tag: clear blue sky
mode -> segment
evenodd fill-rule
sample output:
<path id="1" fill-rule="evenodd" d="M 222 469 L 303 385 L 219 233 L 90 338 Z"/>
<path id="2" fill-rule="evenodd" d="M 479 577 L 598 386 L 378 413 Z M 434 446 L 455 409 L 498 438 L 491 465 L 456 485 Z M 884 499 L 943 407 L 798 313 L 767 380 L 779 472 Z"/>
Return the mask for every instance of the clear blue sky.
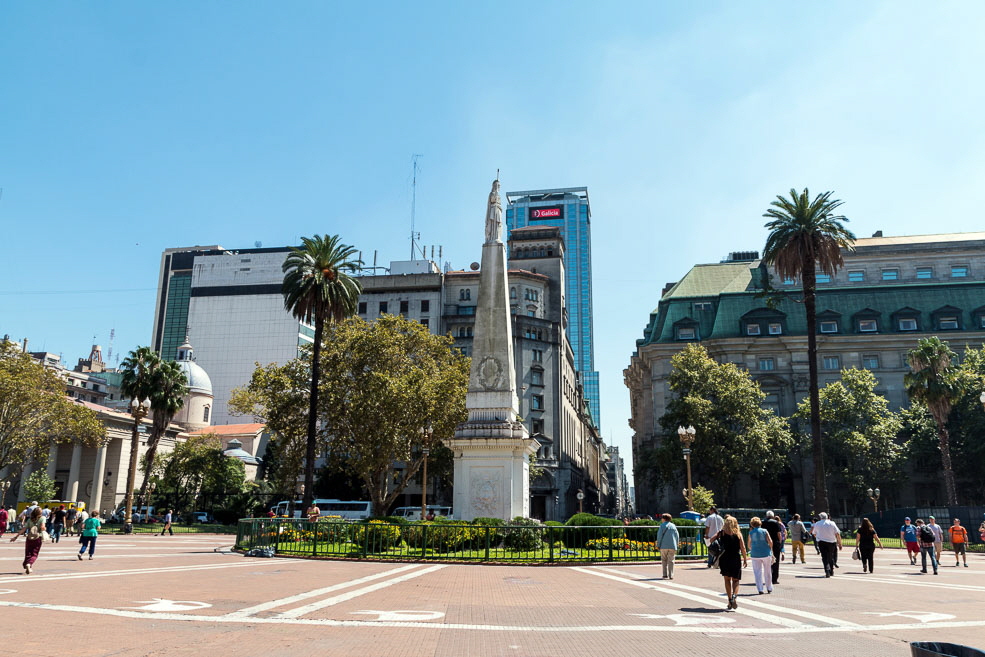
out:
<path id="1" fill-rule="evenodd" d="M 425 244 L 440 244 L 452 266 L 463 267 L 479 257 L 486 195 L 498 167 L 506 190 L 588 185 L 592 202 L 596 349 L 605 437 L 629 455 L 628 398 L 621 374 L 665 283 L 679 279 L 695 262 L 714 262 L 733 250 L 759 249 L 765 239 L 762 214 L 771 199 L 793 186 L 835 191 L 858 236 L 981 230 L 985 171 L 984 3 L 977 2 L 676 3 L 524 2 L 248 2 L 51 2 L 0 4 L 0 166 L 0 333 L 62 355 L 70 366 L 116 328 L 115 353 L 149 343 L 160 254 L 167 247 L 218 243 L 229 248 L 294 244 L 300 235 L 335 233 L 382 262 L 409 257 L 411 155 L 422 152 L 416 224 Z"/>

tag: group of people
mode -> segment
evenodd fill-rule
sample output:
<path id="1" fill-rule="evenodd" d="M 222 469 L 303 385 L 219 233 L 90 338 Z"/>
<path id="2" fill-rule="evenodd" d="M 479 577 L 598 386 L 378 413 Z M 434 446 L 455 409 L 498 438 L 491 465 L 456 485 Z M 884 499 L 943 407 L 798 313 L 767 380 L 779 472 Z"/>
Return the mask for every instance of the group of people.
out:
<path id="1" fill-rule="evenodd" d="M 12 543 L 21 536 L 25 536 L 25 554 L 22 566 L 26 574 L 31 574 L 45 539 L 57 543 L 65 526 L 76 528 L 75 518 L 70 519 L 64 505 L 46 514 L 36 501 L 31 503 L 19 517 L 21 524 L 20 530 L 10 539 Z M 93 559 L 98 531 L 102 524 L 98 511 L 94 511 L 90 516 L 87 512 L 79 527 L 81 547 L 77 556 L 80 561 L 88 548 L 89 560 Z M 10 513 L 5 511 L 0 516 L 4 520 L 0 525 L 0 537 L 5 533 Z"/>
<path id="2" fill-rule="evenodd" d="M 942 555 L 944 530 L 936 521 L 934 516 L 929 516 L 926 523 L 918 517 L 914 524 L 910 517 L 904 518 L 904 524 L 900 529 L 900 539 L 904 543 L 911 565 L 916 565 L 917 554 L 921 559 L 921 573 L 927 573 L 928 559 L 936 576 Z M 960 566 L 963 558 L 964 567 L 968 567 L 966 548 L 968 541 L 968 533 L 966 528 L 962 526 L 959 518 L 954 518 L 947 532 L 956 560 L 955 567 Z M 979 529 L 985 541 L 985 521 Z"/>

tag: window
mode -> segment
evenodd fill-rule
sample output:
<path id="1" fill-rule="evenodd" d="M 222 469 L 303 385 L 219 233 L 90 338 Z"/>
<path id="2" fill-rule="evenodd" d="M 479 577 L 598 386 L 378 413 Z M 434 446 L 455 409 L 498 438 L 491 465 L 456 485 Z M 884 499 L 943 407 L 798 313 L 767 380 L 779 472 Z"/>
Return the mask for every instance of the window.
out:
<path id="1" fill-rule="evenodd" d="M 430 309 L 430 301 L 428 300 L 421 300 L 420 305 L 420 309 L 421 313 L 428 313 Z"/>
<path id="2" fill-rule="evenodd" d="M 510 299 L 516 299 L 517 297 L 516 288 L 511 286 L 510 291 Z"/>
<path id="3" fill-rule="evenodd" d="M 475 306 L 459 306 L 458 311 L 459 315 L 475 315 Z"/>
<path id="4" fill-rule="evenodd" d="M 383 314 L 388 312 L 388 302 L 383 301 L 385 302 L 379 302 L 379 314 Z"/>
<path id="5" fill-rule="evenodd" d="M 532 419 L 532 432 L 536 434 L 542 434 L 544 429 L 544 421 L 541 419 Z"/>
<path id="6" fill-rule="evenodd" d="M 878 354 L 869 354 L 862 356 L 862 368 L 872 370 L 879 369 L 880 365 L 880 360 Z"/>
<path id="7" fill-rule="evenodd" d="M 899 279 L 899 270 L 894 268 L 895 269 L 882 269 L 881 276 L 883 281 L 894 281 Z"/>
<path id="8" fill-rule="evenodd" d="M 358 313 L 361 314 L 365 314 L 367 311 L 367 302 L 359 302 L 358 305 Z"/>
<path id="9" fill-rule="evenodd" d="M 543 350 L 533 349 L 532 352 L 532 362 L 543 362 Z"/>
<path id="10" fill-rule="evenodd" d="M 203 410 L 203 422 L 209 423 L 210 410 L 210 406 L 206 405 Z"/>
<path id="11" fill-rule="evenodd" d="M 759 365 L 758 369 L 761 371 L 771 371 L 775 370 L 775 362 L 774 358 L 767 358 L 759 358 Z"/>
<path id="12" fill-rule="evenodd" d="M 865 278 L 865 272 L 860 270 L 854 271 L 848 271 L 848 278 L 849 282 L 864 282 Z"/>
<path id="13" fill-rule="evenodd" d="M 746 325 L 746 335 L 751 336 L 761 335 L 761 326 L 757 323 L 751 323 Z"/>
<path id="14" fill-rule="evenodd" d="M 898 321 L 898 327 L 900 331 L 913 331 L 917 330 L 917 320 L 914 318 L 900 318 Z"/>
<path id="15" fill-rule="evenodd" d="M 816 283 L 821 284 L 831 283 L 831 276 L 827 274 L 819 273 L 816 276 Z"/>
<path id="16" fill-rule="evenodd" d="M 429 327 L 429 319 L 427 318 L 422 318 L 418 321 L 420 321 L 421 325 L 425 327 Z"/>
<path id="17" fill-rule="evenodd" d="M 939 319 L 939 330 L 956 330 L 959 328 L 958 319 L 956 316 L 941 316 Z"/>
<path id="18" fill-rule="evenodd" d="M 823 356 L 822 363 L 823 369 L 828 370 L 840 370 L 840 356 Z"/>
<path id="19" fill-rule="evenodd" d="M 833 320 L 826 320 L 819 323 L 819 329 L 821 333 L 838 333 L 838 322 Z"/>
<path id="20" fill-rule="evenodd" d="M 399 302 L 400 312 L 402 314 L 409 312 L 409 301 L 405 300 L 403 300 Z"/>
<path id="21" fill-rule="evenodd" d="M 985 328 L 985 314 L 983 314 L 979 316 L 979 327 L 981 328 Z"/>
<path id="22" fill-rule="evenodd" d="M 858 328 L 859 332 L 874 332 L 878 331 L 877 320 L 866 319 L 864 320 L 859 320 Z"/>
<path id="23" fill-rule="evenodd" d="M 543 386 L 543 372 L 539 370 L 532 370 L 530 378 L 531 385 Z"/>
<path id="24" fill-rule="evenodd" d="M 530 317 L 536 317 L 536 311 L 532 310 L 528 310 L 527 312 L 527 316 Z"/>
<path id="25" fill-rule="evenodd" d="M 929 279 L 933 278 L 933 269 L 930 267 L 916 267 L 916 279 Z"/>
<path id="26" fill-rule="evenodd" d="M 785 277 L 783 281 L 784 286 L 785 285 L 793 285 L 795 284 L 795 280 L 793 278 Z"/>
<path id="27" fill-rule="evenodd" d="M 968 266 L 964 265 L 951 266 L 951 278 L 962 278 L 968 276 Z"/>
<path id="28" fill-rule="evenodd" d="M 531 395 L 531 410 L 544 410 L 544 399 L 543 395 Z"/>
<path id="29" fill-rule="evenodd" d="M 691 327 L 677 327 L 677 340 L 692 340 L 696 339 L 696 332 L 695 328 Z"/>
<path id="30" fill-rule="evenodd" d="M 711 310 L 711 302 L 695 302 L 693 305 L 694 310 L 698 311 L 702 311 Z"/>
<path id="31" fill-rule="evenodd" d="M 459 300 L 471 300 L 471 290 L 467 288 L 463 289 L 460 289 L 459 294 Z"/>
<path id="32" fill-rule="evenodd" d="M 779 323 L 769 323 L 768 328 L 768 333 L 771 335 L 782 335 L 782 325 Z"/>

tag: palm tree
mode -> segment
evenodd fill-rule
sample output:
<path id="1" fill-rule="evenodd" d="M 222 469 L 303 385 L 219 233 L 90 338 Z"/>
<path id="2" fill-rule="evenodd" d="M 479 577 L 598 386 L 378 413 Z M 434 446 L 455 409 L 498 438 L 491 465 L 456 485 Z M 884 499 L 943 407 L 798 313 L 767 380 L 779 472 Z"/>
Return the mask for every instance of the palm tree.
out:
<path id="1" fill-rule="evenodd" d="M 956 488 L 949 447 L 948 417 L 955 401 L 963 395 L 964 389 L 958 368 L 954 364 L 957 357 L 946 342 L 941 341 L 937 336 L 919 340 L 917 348 L 908 352 L 908 361 L 912 371 L 904 376 L 904 384 L 910 399 L 924 403 L 934 419 L 937 426 L 946 492 L 949 505 L 957 505 Z"/>
<path id="2" fill-rule="evenodd" d="M 842 249 L 852 250 L 855 236 L 841 224 L 849 219 L 834 212 L 843 202 L 830 199 L 832 192 L 821 193 L 811 200 L 806 187 L 800 194 L 791 188 L 789 199 L 779 195 L 763 216 L 772 219 L 764 226 L 771 231 L 764 246 L 763 261 L 774 268 L 781 277 L 801 280 L 807 325 L 809 380 L 810 419 L 814 468 L 814 510 L 818 512 L 828 510 L 820 421 L 817 361 L 816 328 L 816 273 L 818 269 L 831 277 L 843 263 Z"/>
<path id="3" fill-rule="evenodd" d="M 282 268 L 285 275 L 282 286 L 285 308 L 301 321 L 314 326 L 308 425 L 305 458 L 304 493 L 304 506 L 309 505 L 314 493 L 314 466 L 316 450 L 317 408 L 322 334 L 326 322 L 337 322 L 355 314 L 361 289 L 361 282 L 347 274 L 360 271 L 362 261 L 353 258 L 356 248 L 340 243 L 338 236 L 325 236 L 316 235 L 312 238 L 302 237 L 303 248 L 294 249 L 286 258 Z"/>
<path id="4" fill-rule="evenodd" d="M 188 392 L 186 375 L 176 361 L 161 361 L 154 371 L 152 378 L 152 389 L 150 397 L 153 420 L 145 457 L 145 471 L 139 494 L 139 499 L 144 499 L 158 446 L 174 416 L 183 407 L 184 397 Z"/>
<path id="5" fill-rule="evenodd" d="M 156 373 L 162 362 L 158 355 L 149 347 L 139 347 L 129 353 L 120 368 L 122 375 L 120 388 L 122 393 L 133 401 L 134 423 L 131 440 L 125 503 L 126 518 L 125 525 L 130 523 L 136 475 L 137 457 L 139 450 L 138 426 L 140 421 L 146 412 L 143 405 L 153 396 Z"/>

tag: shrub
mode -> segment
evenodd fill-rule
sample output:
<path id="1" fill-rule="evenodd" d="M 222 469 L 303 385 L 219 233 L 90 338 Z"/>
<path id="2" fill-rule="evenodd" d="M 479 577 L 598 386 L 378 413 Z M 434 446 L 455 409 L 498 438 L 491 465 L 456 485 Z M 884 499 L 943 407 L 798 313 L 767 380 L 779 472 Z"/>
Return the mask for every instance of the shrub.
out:
<path id="1" fill-rule="evenodd" d="M 605 538 L 611 535 L 614 539 L 624 537 L 624 532 L 621 521 L 611 518 L 605 518 L 586 513 L 580 513 L 571 517 L 565 524 L 570 527 L 581 527 L 581 529 L 568 530 L 564 532 L 564 539 L 569 547 L 585 547 L 588 542 L 594 539 Z M 615 528 L 610 531 L 609 527 Z"/>
<path id="2" fill-rule="evenodd" d="M 439 552 L 449 552 L 461 550 L 471 546 L 479 537 L 483 536 L 483 530 L 471 524 L 446 519 L 438 517 L 433 521 L 414 522 L 403 527 L 402 532 L 405 540 L 411 549 L 419 550 L 423 547 L 426 539 L 426 547 Z"/>
<path id="3" fill-rule="evenodd" d="M 490 532 L 490 545 L 498 545 L 504 540 L 504 535 L 501 528 L 506 524 L 505 521 L 499 518 L 477 517 L 472 522 L 472 524 L 477 525 L 492 527 L 496 528 L 496 530 Z M 479 534 L 484 536 L 484 531 Z"/>
<path id="4" fill-rule="evenodd" d="M 320 542 L 343 543 L 350 541 L 351 529 L 357 527 L 340 519 L 330 519 L 321 518 L 318 522 L 312 525 L 316 539 Z"/>
<path id="5" fill-rule="evenodd" d="M 700 522 L 695 520 L 684 518 L 672 518 L 672 522 L 678 527 L 693 526 L 701 526 Z"/>
<path id="6" fill-rule="evenodd" d="M 650 542 L 656 541 L 657 537 L 658 528 L 661 523 L 655 520 L 639 519 L 631 522 L 625 534 L 627 538 L 635 541 Z"/>
<path id="7" fill-rule="evenodd" d="M 564 526 L 564 523 L 558 521 L 554 521 L 552 520 L 550 521 L 545 521 L 544 524 L 546 526 L 550 526 L 554 527 L 559 526 Z"/>
<path id="8" fill-rule="evenodd" d="M 400 544 L 401 538 L 401 533 L 399 528 L 393 525 L 385 523 L 380 520 L 371 520 L 366 523 L 353 526 L 352 535 L 352 541 L 361 548 L 365 547 L 368 552 L 379 552 L 388 550 Z"/>
<path id="9" fill-rule="evenodd" d="M 506 524 L 503 530 L 504 534 L 503 544 L 505 548 L 515 551 L 529 551 L 539 549 L 543 546 L 543 542 L 541 524 L 538 520 L 520 517 L 518 516 Z"/>

